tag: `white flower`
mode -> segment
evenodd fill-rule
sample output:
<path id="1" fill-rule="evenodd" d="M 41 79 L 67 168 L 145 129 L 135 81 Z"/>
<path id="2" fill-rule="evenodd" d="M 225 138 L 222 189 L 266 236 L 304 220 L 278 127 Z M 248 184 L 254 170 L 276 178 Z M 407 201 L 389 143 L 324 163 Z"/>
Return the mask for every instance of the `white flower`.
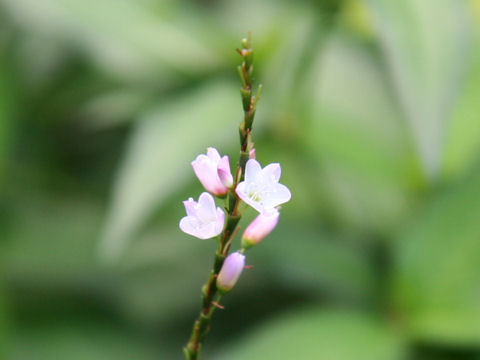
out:
<path id="1" fill-rule="evenodd" d="M 262 169 L 259 163 L 254 159 L 249 159 L 246 165 L 245 172 L 245 180 L 237 185 L 236 190 L 237 195 L 246 203 L 261 213 L 270 214 L 274 211 L 277 206 L 290 200 L 291 196 L 290 190 L 284 185 L 279 183 L 281 172 L 281 166 L 277 163 L 270 164 Z"/>
<path id="2" fill-rule="evenodd" d="M 181 230 L 186 233 L 201 239 L 207 239 L 212 238 L 220 234 L 223 230 L 225 219 L 225 214 L 223 210 L 215 205 L 214 198 L 208 192 L 202 192 L 197 203 L 191 198 L 183 202 L 186 210 L 187 216 L 182 218 L 179 224 Z"/>

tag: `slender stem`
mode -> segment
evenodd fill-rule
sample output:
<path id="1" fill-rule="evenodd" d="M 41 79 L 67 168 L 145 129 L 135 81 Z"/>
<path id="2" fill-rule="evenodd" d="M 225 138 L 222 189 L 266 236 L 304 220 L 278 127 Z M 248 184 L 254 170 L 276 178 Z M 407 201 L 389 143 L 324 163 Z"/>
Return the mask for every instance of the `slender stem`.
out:
<path id="1" fill-rule="evenodd" d="M 212 315 L 222 296 L 219 296 L 216 303 L 213 300 L 217 292 L 216 283 L 216 279 L 225 259 L 228 254 L 231 243 L 238 230 L 237 225 L 241 217 L 241 212 L 239 211 L 240 199 L 235 192 L 236 185 L 244 178 L 245 166 L 249 156 L 249 151 L 253 149 L 253 143 L 251 140 L 251 132 L 257 103 L 260 96 L 261 86 L 257 92 L 257 95 L 253 95 L 252 86 L 253 62 L 253 49 L 251 48 L 250 35 L 247 38 L 242 40 L 242 49 L 236 49 L 243 58 L 242 64 L 237 68 L 243 85 L 240 91 L 242 96 L 242 100 L 244 111 L 244 116 L 239 128 L 240 142 L 240 153 L 234 179 L 234 184 L 227 195 L 226 202 L 226 225 L 220 237 L 217 250 L 215 255 L 213 267 L 206 283 L 202 288 L 202 308 L 198 317 L 194 323 L 190 339 L 184 350 L 185 355 L 187 360 L 194 360 L 199 359 L 203 342 L 209 332 Z"/>
<path id="2" fill-rule="evenodd" d="M 202 309 L 197 319 L 194 324 L 189 342 L 184 349 L 184 352 L 187 360 L 192 360 L 199 359 L 202 344 L 209 331 L 212 314 L 216 307 L 213 303 L 214 296 L 217 292 L 216 283 L 216 279 L 220 271 L 222 266 L 239 220 L 241 216 L 232 216 L 233 212 L 238 206 L 240 199 L 235 196 L 234 207 L 227 213 L 226 226 L 220 238 L 219 244 L 215 255 L 214 264 L 207 282 L 202 289 Z"/>
<path id="3" fill-rule="evenodd" d="M 260 97 L 262 86 L 259 85 L 256 95 L 253 94 L 253 49 L 251 46 L 250 33 L 247 38 L 242 40 L 242 49 L 237 49 L 237 51 L 243 58 L 242 64 L 238 66 L 238 72 L 242 81 L 243 86 L 240 90 L 242 97 L 244 116 L 239 128 L 240 142 L 241 146 L 239 162 L 239 170 L 238 167 L 235 179 L 237 183 L 242 180 L 244 175 L 246 162 L 248 161 L 249 153 L 253 148 L 254 144 L 251 139 L 251 133 L 253 125 L 253 121 L 255 116 L 257 103 Z"/>

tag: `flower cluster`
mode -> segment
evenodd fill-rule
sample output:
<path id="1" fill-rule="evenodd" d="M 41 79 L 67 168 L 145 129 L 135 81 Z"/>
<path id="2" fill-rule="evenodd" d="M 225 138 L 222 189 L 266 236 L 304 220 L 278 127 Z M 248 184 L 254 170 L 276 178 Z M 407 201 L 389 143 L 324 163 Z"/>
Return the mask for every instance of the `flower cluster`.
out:
<path id="1" fill-rule="evenodd" d="M 234 285 L 238 279 L 244 267 L 245 259 L 243 252 L 247 249 L 258 244 L 274 229 L 278 222 L 280 205 L 290 200 L 291 196 L 290 190 L 284 185 L 279 183 L 281 172 L 280 164 L 276 163 L 269 164 L 263 168 L 255 158 L 255 148 L 249 151 L 249 158 L 245 166 L 245 172 L 243 181 L 239 182 L 240 178 L 234 179 L 230 169 L 230 165 L 228 156 L 221 157 L 217 149 L 209 147 L 206 154 L 201 154 L 191 163 L 195 174 L 203 186 L 209 192 L 203 192 L 197 202 L 190 198 L 184 202 L 185 210 L 187 215 L 180 220 L 179 226 L 182 231 L 200 239 L 208 239 L 216 237 L 225 232 L 226 218 L 224 210 L 216 206 L 213 195 L 220 198 L 235 197 L 259 212 L 258 216 L 248 225 L 242 237 L 242 249 L 238 252 L 230 254 L 225 260 L 217 278 L 217 288 L 223 293 L 228 292 Z"/>

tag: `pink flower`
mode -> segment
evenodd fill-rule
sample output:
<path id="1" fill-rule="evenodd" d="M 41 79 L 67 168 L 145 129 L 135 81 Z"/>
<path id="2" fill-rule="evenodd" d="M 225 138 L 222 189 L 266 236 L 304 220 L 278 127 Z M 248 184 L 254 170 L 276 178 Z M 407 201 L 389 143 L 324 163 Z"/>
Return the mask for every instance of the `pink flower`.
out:
<path id="1" fill-rule="evenodd" d="M 231 173 L 228 155 L 221 157 L 218 151 L 214 148 L 207 148 L 207 155 L 203 154 L 197 156 L 197 157 L 191 164 L 196 175 L 206 190 L 217 196 L 224 196 L 228 191 L 229 183 L 231 187 L 233 183 L 233 178 Z M 221 172 L 221 178 L 219 175 Z"/>
<path id="2" fill-rule="evenodd" d="M 245 257 L 241 252 L 236 252 L 227 256 L 219 273 L 216 282 L 217 288 L 221 293 L 225 293 L 231 290 L 236 283 L 242 272 L 244 268 L 245 264 Z"/>
<path id="3" fill-rule="evenodd" d="M 276 209 L 273 213 L 269 214 L 260 214 L 249 224 L 244 233 L 242 237 L 242 247 L 246 249 L 250 247 L 254 246 L 261 242 L 276 226 L 278 222 L 279 217 L 279 213 Z"/>
<path id="4" fill-rule="evenodd" d="M 245 172 L 245 180 L 238 184 L 235 191 L 242 200 L 259 212 L 264 214 L 274 212 L 277 206 L 290 200 L 291 196 L 290 190 L 284 185 L 279 183 L 281 172 L 281 166 L 277 163 L 270 164 L 262 169 L 259 163 L 254 158 L 247 161 Z"/>
<path id="5" fill-rule="evenodd" d="M 203 192 L 200 196 L 198 202 L 196 202 L 191 198 L 183 202 L 186 210 L 187 216 L 181 219 L 179 225 L 180 228 L 183 232 L 201 239 L 207 239 L 212 238 L 220 234 L 223 230 L 225 219 L 225 214 L 223 210 L 215 205 L 214 198 L 208 192 Z"/>

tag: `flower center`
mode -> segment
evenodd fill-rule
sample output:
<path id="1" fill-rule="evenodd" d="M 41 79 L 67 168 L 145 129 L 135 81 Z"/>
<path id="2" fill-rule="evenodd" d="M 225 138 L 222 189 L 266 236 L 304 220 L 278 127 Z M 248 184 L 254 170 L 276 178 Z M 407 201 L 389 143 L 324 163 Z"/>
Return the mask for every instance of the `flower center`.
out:
<path id="1" fill-rule="evenodd" d="M 195 217 L 192 224 L 196 229 L 200 229 L 210 224 L 211 223 L 216 221 L 216 218 L 210 214 L 203 208 L 198 204 L 197 203 L 194 207 L 195 211 Z"/>
<path id="2" fill-rule="evenodd" d="M 273 184 L 269 182 L 253 182 L 249 184 L 247 193 L 249 198 L 256 202 L 261 202 L 265 197 L 274 192 L 275 192 L 275 189 Z"/>

